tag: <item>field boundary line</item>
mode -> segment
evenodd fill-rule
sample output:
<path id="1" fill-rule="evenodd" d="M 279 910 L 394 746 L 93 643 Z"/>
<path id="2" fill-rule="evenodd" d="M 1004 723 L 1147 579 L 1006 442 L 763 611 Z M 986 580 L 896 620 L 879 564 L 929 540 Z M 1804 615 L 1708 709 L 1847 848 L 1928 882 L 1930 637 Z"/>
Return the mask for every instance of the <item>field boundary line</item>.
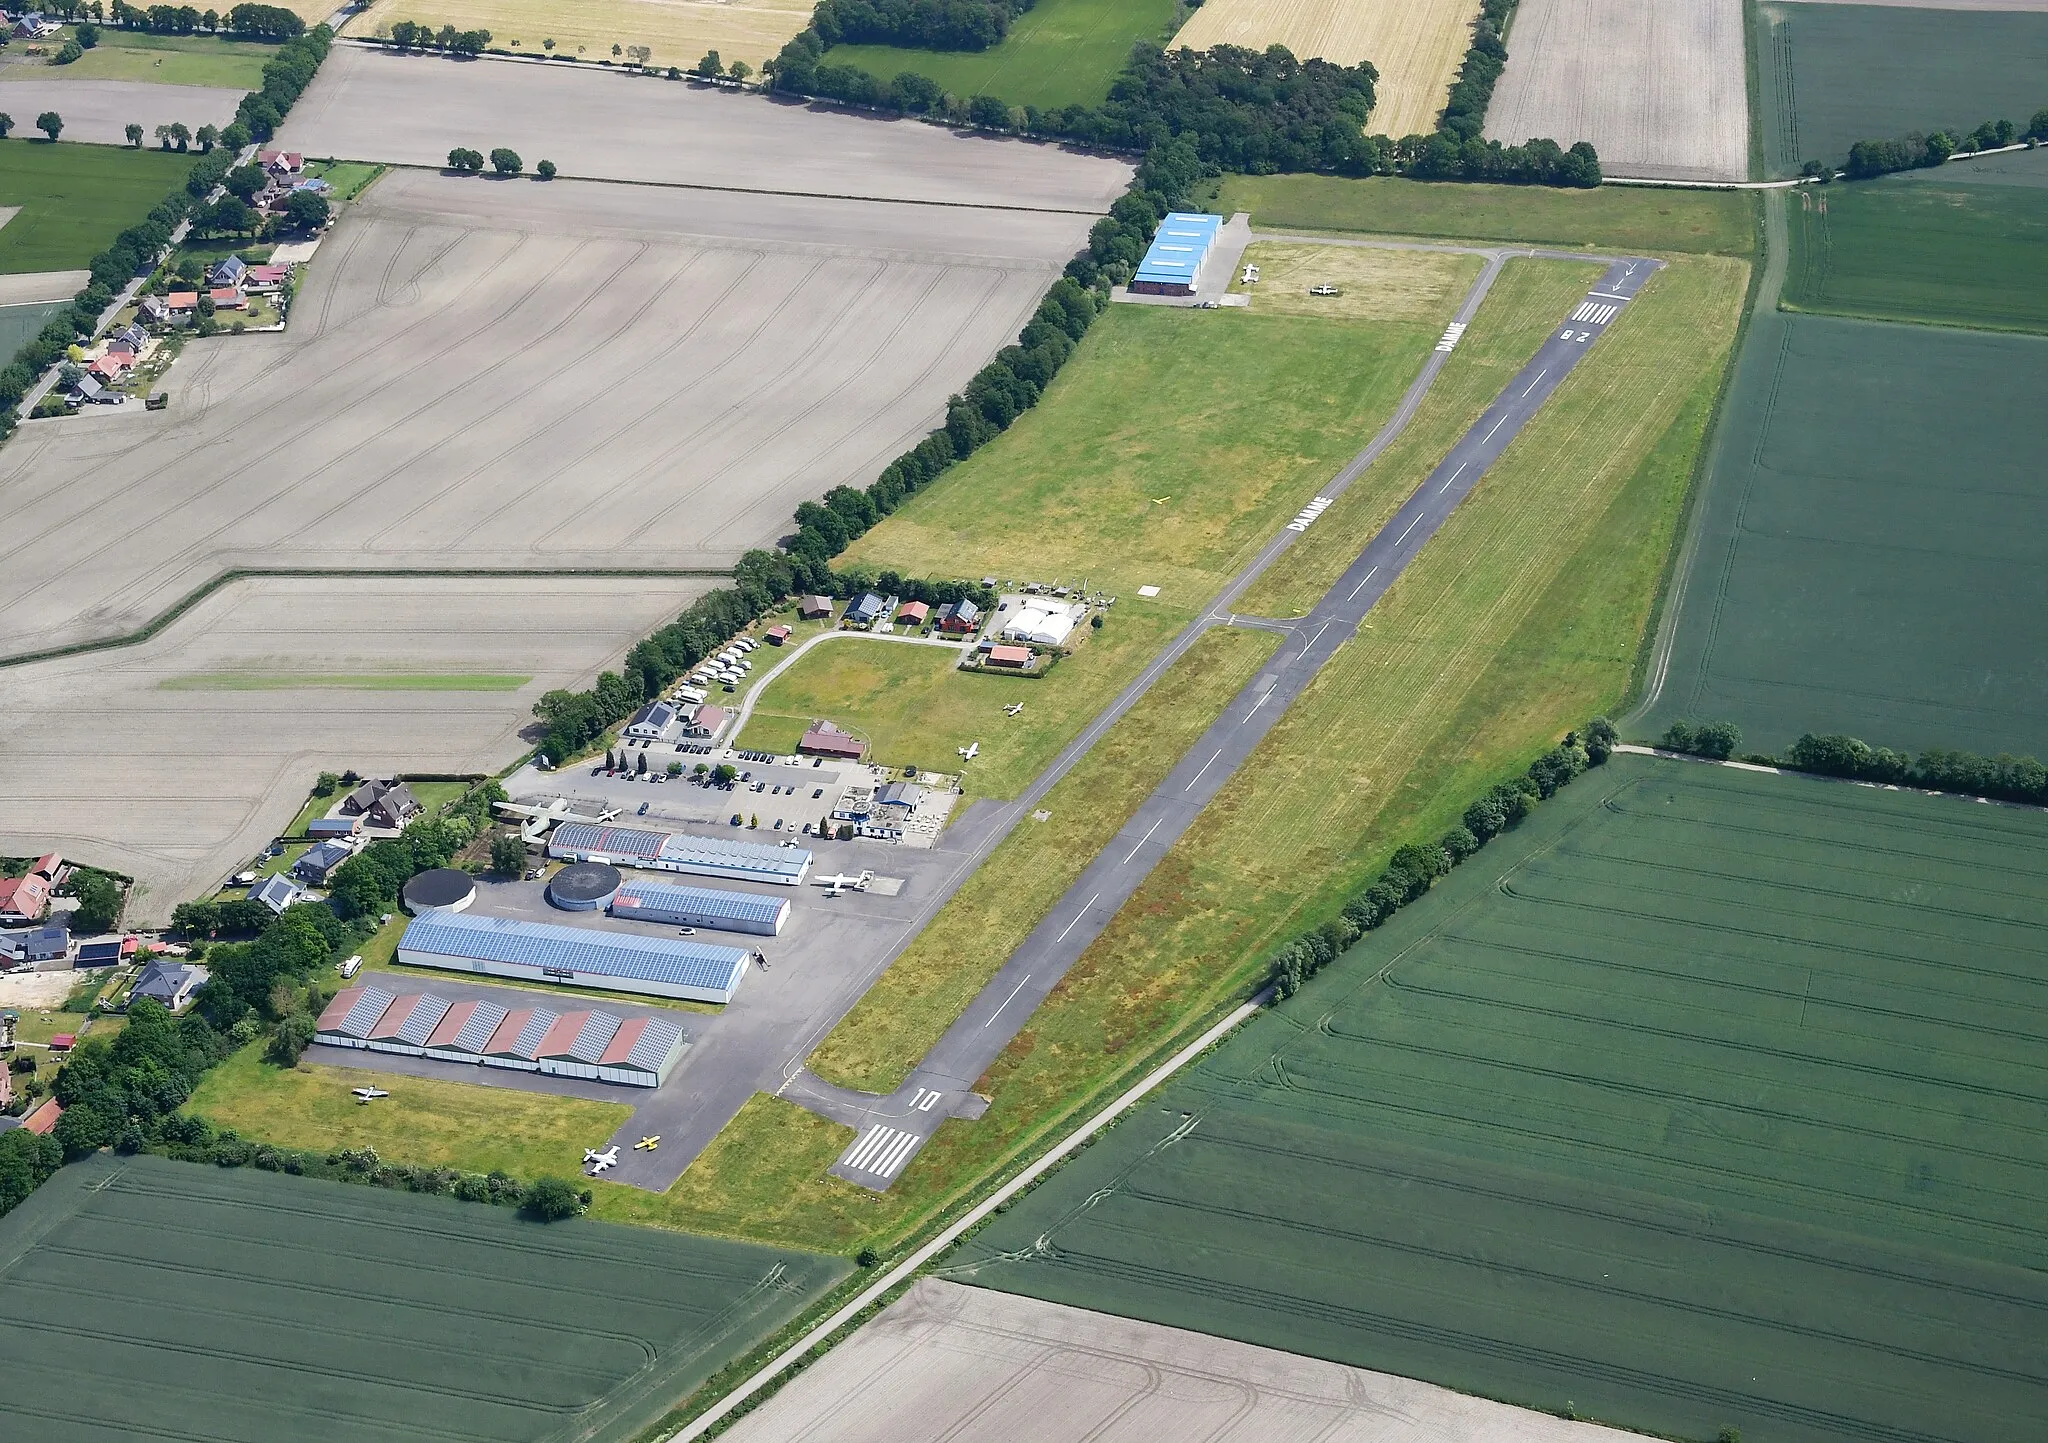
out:
<path id="1" fill-rule="evenodd" d="M 1270 986 L 1231 1012 L 1061 1140 L 1039 1158 L 905 1259 L 882 1275 L 712 1407 L 667 1439 L 667 1443 L 693 1443 L 847 1324 L 1035 1182 L 1231 1032 L 1262 1010 L 1273 995 Z"/>
<path id="2" fill-rule="evenodd" d="M 0 669 L 141 645 L 153 639 L 217 591 L 246 580 L 307 578 L 428 579 L 635 579 L 731 579 L 733 571 L 708 568 L 357 568 L 338 567 L 280 568 L 261 567 L 228 569 L 190 591 L 135 631 L 0 657 Z"/>

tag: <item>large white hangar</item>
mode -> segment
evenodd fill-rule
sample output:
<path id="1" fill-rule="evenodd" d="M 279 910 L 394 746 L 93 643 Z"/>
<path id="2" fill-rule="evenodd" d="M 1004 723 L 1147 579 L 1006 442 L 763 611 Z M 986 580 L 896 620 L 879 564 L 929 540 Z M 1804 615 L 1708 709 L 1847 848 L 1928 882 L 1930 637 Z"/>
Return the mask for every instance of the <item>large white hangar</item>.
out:
<path id="1" fill-rule="evenodd" d="M 753 955 L 745 949 L 686 941 L 465 914 L 432 913 L 409 924 L 397 948 L 397 960 L 405 965 L 724 1004 L 731 1001 Z"/>
<path id="2" fill-rule="evenodd" d="M 618 888 L 610 900 L 611 915 L 628 920 L 708 928 L 770 936 L 779 935 L 789 916 L 792 903 L 785 897 L 635 881 Z"/>
<path id="3" fill-rule="evenodd" d="M 586 823 L 561 823 L 553 829 L 547 846 L 551 858 L 580 862 L 598 862 L 726 879 L 794 886 L 801 886 L 813 861 L 813 853 L 802 848 Z"/>

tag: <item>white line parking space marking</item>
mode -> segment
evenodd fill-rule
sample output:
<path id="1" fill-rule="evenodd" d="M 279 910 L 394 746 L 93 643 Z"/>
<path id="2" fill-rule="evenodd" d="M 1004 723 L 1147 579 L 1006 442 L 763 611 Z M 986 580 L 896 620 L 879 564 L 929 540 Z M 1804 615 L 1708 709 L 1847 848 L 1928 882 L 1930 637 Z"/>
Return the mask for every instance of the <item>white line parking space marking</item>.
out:
<path id="1" fill-rule="evenodd" d="M 1454 322 L 1449 324 L 1435 347 L 1436 352 L 1447 353 L 1451 352 L 1467 328 L 1467 323 Z"/>
<path id="2" fill-rule="evenodd" d="M 884 1178 L 893 1177 L 911 1150 L 920 1140 L 917 1134 L 878 1124 L 873 1126 L 854 1143 L 840 1159 L 840 1166 L 850 1171 L 861 1172 Z"/>

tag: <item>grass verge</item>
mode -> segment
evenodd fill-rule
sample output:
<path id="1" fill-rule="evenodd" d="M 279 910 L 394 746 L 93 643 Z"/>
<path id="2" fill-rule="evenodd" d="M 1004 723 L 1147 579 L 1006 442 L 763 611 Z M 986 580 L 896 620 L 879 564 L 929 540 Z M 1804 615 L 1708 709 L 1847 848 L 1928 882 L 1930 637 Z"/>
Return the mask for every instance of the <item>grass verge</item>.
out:
<path id="1" fill-rule="evenodd" d="M 1588 191 L 1534 186 L 1441 184 L 1388 177 L 1349 179 L 1308 175 L 1228 176 L 1216 204 L 1223 212 L 1249 211 L 1256 229 L 1347 232 L 1514 242 L 1635 251 L 1751 255 L 1756 251 L 1758 222 L 1754 199 L 1745 193 L 1605 185 Z"/>
<path id="2" fill-rule="evenodd" d="M 1048 821 L 1026 820 L 974 874 L 812 1054 L 808 1064 L 819 1075 L 842 1085 L 881 1093 L 894 1089 L 1227 704 L 1279 646 L 1274 633 L 1221 628 L 1205 633 L 1049 794 L 1042 805 Z"/>

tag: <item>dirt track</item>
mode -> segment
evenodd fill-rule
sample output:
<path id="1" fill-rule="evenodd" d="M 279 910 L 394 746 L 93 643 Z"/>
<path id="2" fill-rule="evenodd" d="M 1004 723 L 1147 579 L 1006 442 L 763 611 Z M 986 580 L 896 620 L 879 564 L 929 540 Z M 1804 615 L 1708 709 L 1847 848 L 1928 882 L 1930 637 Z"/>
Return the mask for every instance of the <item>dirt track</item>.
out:
<path id="1" fill-rule="evenodd" d="M 491 181 L 403 171 L 381 180 L 322 247 L 284 333 L 196 341 L 170 373 L 171 410 L 146 415 L 136 403 L 67 420 L 30 423 L 0 455 L 0 494 L 11 496 L 12 563 L 0 573 L 0 618 L 15 653 L 133 631 L 212 576 L 232 567 L 720 569 L 786 530 L 795 504 L 842 483 L 862 485 L 943 415 L 943 401 L 1021 326 L 1061 263 L 1085 237 L 1087 218 L 583 184 Z"/>
<path id="2" fill-rule="evenodd" d="M 1485 135 L 1511 144 L 1542 136 L 1567 146 L 1581 139 L 1594 143 L 1607 174 L 1625 177 L 1694 180 L 1744 180 L 1748 176 L 1747 101 L 1741 0 L 1680 0 L 1647 6 L 1631 0 L 1523 0 L 1508 37 L 1509 61 L 1491 104 Z"/>

